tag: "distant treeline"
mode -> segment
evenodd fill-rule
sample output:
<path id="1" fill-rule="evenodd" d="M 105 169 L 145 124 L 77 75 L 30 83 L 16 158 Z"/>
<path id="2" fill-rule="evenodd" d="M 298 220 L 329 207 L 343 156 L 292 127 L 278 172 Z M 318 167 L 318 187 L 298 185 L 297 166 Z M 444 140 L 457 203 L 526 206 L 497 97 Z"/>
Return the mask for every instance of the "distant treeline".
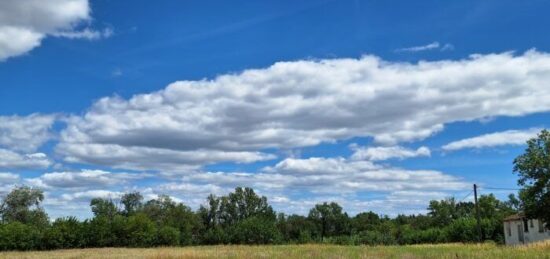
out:
<path id="1" fill-rule="evenodd" d="M 140 247 L 230 244 L 288 244 L 317 242 L 352 245 L 380 245 L 461 242 L 473 242 L 478 240 L 474 204 L 470 202 L 458 202 L 451 198 L 443 200 L 429 202 L 427 215 L 400 215 L 394 218 L 379 215 L 373 212 L 363 212 L 351 217 L 336 203 L 321 203 L 311 208 L 307 216 L 276 213 L 268 203 L 267 198 L 258 196 L 251 188 L 236 188 L 234 192 L 222 197 L 211 195 L 197 211 L 164 195 L 148 201 L 143 201 L 143 196 L 137 192 L 127 193 L 116 203 L 109 199 L 96 198 L 91 200 L 90 204 L 94 217 L 81 221 L 74 217 L 60 218 L 50 223 L 47 215 L 40 205 L 44 198 L 43 193 L 40 189 L 23 186 L 14 189 L 0 202 L 0 250 L 27 250 L 98 247 Z M 503 242 L 502 218 L 517 212 L 519 201 L 511 194 L 508 201 L 500 201 L 492 194 L 479 197 L 480 213 L 484 239 Z"/>

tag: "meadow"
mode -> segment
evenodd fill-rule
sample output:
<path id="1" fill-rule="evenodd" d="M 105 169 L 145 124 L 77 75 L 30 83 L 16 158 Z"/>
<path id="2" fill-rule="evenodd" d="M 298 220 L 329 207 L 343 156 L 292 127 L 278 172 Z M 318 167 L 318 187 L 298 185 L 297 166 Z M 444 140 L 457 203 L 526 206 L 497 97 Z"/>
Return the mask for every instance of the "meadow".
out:
<path id="1" fill-rule="evenodd" d="M 53 258 L 57 259 L 68 258 L 197 258 L 550 258 L 550 241 L 540 243 L 523 246 L 511 247 L 496 245 L 491 243 L 481 244 L 448 244 L 426 245 L 384 246 L 345 246 L 316 244 L 306 245 L 271 245 L 249 246 L 240 245 L 220 246 L 169 247 L 159 248 L 102 248 L 20 252 L 0 252 L 0 258 Z"/>

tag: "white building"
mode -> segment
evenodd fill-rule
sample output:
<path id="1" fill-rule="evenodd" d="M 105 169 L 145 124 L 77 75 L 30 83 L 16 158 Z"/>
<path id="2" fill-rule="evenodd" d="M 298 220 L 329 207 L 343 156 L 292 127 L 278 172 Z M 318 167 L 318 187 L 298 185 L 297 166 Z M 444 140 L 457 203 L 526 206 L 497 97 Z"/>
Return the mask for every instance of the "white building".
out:
<path id="1" fill-rule="evenodd" d="M 517 245 L 524 244 L 550 239 L 550 230 L 548 230 L 541 220 L 533 219 L 528 219 L 522 214 L 517 214 L 508 217 L 504 219 L 504 229 L 505 241 L 506 245 Z"/>

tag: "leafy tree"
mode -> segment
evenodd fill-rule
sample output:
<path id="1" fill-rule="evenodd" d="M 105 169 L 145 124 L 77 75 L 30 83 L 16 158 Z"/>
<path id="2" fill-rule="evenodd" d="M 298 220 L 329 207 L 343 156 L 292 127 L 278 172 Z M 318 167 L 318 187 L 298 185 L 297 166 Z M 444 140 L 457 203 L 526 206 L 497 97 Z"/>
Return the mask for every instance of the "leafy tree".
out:
<path id="1" fill-rule="evenodd" d="M 26 186 L 21 186 L 14 189 L 4 198 L 0 204 L 0 215 L 2 222 L 20 222 L 24 224 L 29 224 L 42 227 L 48 224 L 48 216 L 40 206 L 40 204 L 44 198 L 43 191 L 39 189 Z"/>
<path id="2" fill-rule="evenodd" d="M 122 196 L 121 199 L 121 203 L 123 204 L 124 208 L 123 213 L 126 215 L 131 215 L 135 213 L 136 211 L 140 210 L 142 205 L 143 197 L 139 192 L 130 192 L 132 193 L 127 193 Z"/>
<path id="3" fill-rule="evenodd" d="M 513 194 L 509 194 L 508 197 L 508 201 L 505 202 L 505 206 L 509 208 L 510 210 L 514 212 L 518 212 L 521 208 L 521 201 Z"/>
<path id="4" fill-rule="evenodd" d="M 90 203 L 91 209 L 93 213 L 96 217 L 105 217 L 109 219 L 113 219 L 116 214 L 118 213 L 118 209 L 114 203 L 111 199 L 97 198 L 93 198 Z"/>
<path id="5" fill-rule="evenodd" d="M 18 221 L 14 221 L 7 224 L 0 224 L 0 250 L 29 250 L 36 249 L 40 248 L 41 234 L 37 228 L 32 226 L 26 225 Z"/>
<path id="6" fill-rule="evenodd" d="M 159 229 L 157 235 L 156 242 L 155 244 L 159 246 L 176 246 L 180 244 L 180 234 L 179 230 L 173 227 L 168 226 L 164 226 Z"/>
<path id="7" fill-rule="evenodd" d="M 156 238 L 157 234 L 157 229 L 153 221 L 151 221 L 145 214 L 139 213 L 128 218 L 125 232 L 128 238 L 128 245 L 132 247 L 147 247 L 155 245 Z"/>
<path id="8" fill-rule="evenodd" d="M 179 234 L 178 241 L 184 244 L 191 244 L 196 241 L 198 233 L 201 228 L 201 223 L 198 215 L 193 212 L 189 207 L 181 203 L 174 202 L 169 196 L 163 195 L 159 195 L 158 199 L 149 200 L 143 207 L 142 212 L 155 222 L 160 229 L 164 226 L 168 226 L 177 229 Z"/>
<path id="9" fill-rule="evenodd" d="M 523 208 L 526 214 L 530 218 L 541 218 L 547 225 L 550 225 L 550 132 L 546 130 L 542 130 L 537 137 L 527 141 L 527 147 L 524 153 L 518 156 L 514 161 L 514 172 L 519 175 L 518 184 L 523 187 L 520 193 L 520 197 L 523 203 Z"/>
<path id="10" fill-rule="evenodd" d="M 333 236 L 347 234 L 349 233 L 350 222 L 347 213 L 343 212 L 343 208 L 334 202 L 329 203 L 325 202 L 326 203 L 314 205 L 316 206 L 310 210 L 308 217 L 316 226 L 320 231 L 320 237 L 322 241 L 324 237 Z"/>
<path id="11" fill-rule="evenodd" d="M 261 244 L 278 243 L 281 238 L 280 234 L 276 226 L 274 221 L 264 217 L 257 216 L 253 216 L 245 219 L 237 223 L 233 236 L 232 240 L 234 243 L 245 244 Z"/>
<path id="12" fill-rule="evenodd" d="M 77 248 L 85 246 L 84 239 L 84 230 L 81 223 L 74 217 L 69 217 L 67 218 L 60 218 L 55 220 L 50 228 L 47 229 L 44 236 L 44 244 L 47 248 L 52 249 L 60 249 Z"/>
<path id="13" fill-rule="evenodd" d="M 369 230 L 371 231 L 375 229 L 375 228 L 380 222 L 380 216 L 375 213 L 371 211 L 367 212 L 362 212 L 358 214 L 354 217 L 352 219 L 352 225 L 354 230 L 359 232 Z"/>
<path id="14" fill-rule="evenodd" d="M 226 197 L 222 197 L 220 209 L 222 210 L 221 217 L 225 223 L 235 223 L 253 216 L 265 217 L 275 221 L 276 216 L 271 206 L 267 202 L 267 198 L 264 196 L 261 197 L 257 195 L 252 188 L 245 188 L 237 187 L 234 192 L 230 193 Z"/>
<path id="15" fill-rule="evenodd" d="M 442 227 L 450 224 L 453 220 L 457 218 L 456 207 L 456 203 L 454 198 L 449 198 L 444 200 L 438 201 L 434 200 L 430 201 L 428 209 L 428 215 L 433 218 L 433 224 L 436 226 Z"/>
<path id="16" fill-rule="evenodd" d="M 275 227 L 276 219 L 276 215 L 264 196 L 260 197 L 250 188 L 245 188 L 237 187 L 234 192 L 230 193 L 226 196 L 218 197 L 211 195 L 207 198 L 207 206 L 201 206 L 198 212 L 198 216 L 202 220 L 202 224 L 205 228 L 203 231 L 203 240 L 208 243 L 217 242 L 229 242 L 227 241 L 249 243 L 253 240 L 260 242 L 257 236 L 246 237 L 253 232 L 244 230 L 249 229 L 253 229 L 251 225 L 253 223 L 264 224 L 261 226 L 254 226 L 261 230 L 271 230 L 271 226 Z M 217 237 L 213 236 L 220 233 L 221 230 L 224 234 Z M 252 223 L 247 221 L 250 218 L 255 218 Z M 246 221 L 248 223 L 240 223 Z"/>
<path id="17" fill-rule="evenodd" d="M 86 237 L 86 242 L 88 246 L 95 247 L 101 247 L 114 246 L 116 238 L 112 231 L 112 221 L 104 216 L 95 216 L 92 220 L 85 222 L 84 227 L 87 238 Z"/>

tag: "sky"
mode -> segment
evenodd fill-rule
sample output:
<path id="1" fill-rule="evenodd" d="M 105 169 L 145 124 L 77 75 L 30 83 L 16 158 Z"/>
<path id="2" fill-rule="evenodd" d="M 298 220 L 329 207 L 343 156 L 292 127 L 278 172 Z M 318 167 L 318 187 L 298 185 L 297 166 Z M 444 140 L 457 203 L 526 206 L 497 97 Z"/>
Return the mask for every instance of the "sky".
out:
<path id="1" fill-rule="evenodd" d="M 365 210 L 387 215 L 425 213 L 429 200 L 453 197 L 459 201 L 472 199 L 472 184 L 480 185 L 480 194 L 492 193 L 503 199 L 518 188 L 512 160 L 525 150 L 525 142 L 550 125 L 550 45 L 548 1 L 358 1 L 202 1 L 18 0 L 0 1 L 0 196 L 9 192 L 14 186 L 29 185 L 45 191 L 44 207 L 52 219 L 64 216 L 90 217 L 89 200 L 95 197 L 117 199 L 125 192 L 140 191 L 147 200 L 164 193 L 196 210 L 210 193 L 222 196 L 238 186 L 248 186 L 265 196 L 277 211 L 304 214 L 316 203 L 335 200 L 352 215 Z"/>

